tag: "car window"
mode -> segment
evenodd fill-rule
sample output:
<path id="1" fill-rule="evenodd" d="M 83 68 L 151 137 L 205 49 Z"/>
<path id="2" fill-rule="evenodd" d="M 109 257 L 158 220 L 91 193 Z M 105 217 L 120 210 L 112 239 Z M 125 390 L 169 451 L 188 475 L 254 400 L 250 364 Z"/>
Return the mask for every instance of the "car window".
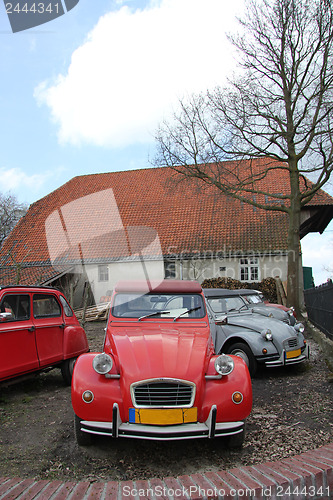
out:
<path id="1" fill-rule="evenodd" d="M 254 304 L 257 303 L 261 303 L 262 301 L 261 297 L 259 295 L 255 294 L 256 295 L 247 295 L 242 298 L 245 298 L 250 302 Z"/>
<path id="2" fill-rule="evenodd" d="M 227 312 L 226 304 L 226 300 L 223 298 L 209 298 L 208 301 L 209 304 L 214 313 L 223 313 Z"/>
<path id="3" fill-rule="evenodd" d="M 129 317 L 140 318 L 146 315 L 156 316 L 158 318 L 177 317 L 181 314 L 180 318 L 201 318 L 205 316 L 205 311 L 201 295 L 197 294 L 145 294 L 146 295 L 131 293 L 118 293 L 115 297 L 112 310 L 113 316 L 120 317 Z"/>
<path id="4" fill-rule="evenodd" d="M 214 313 L 218 314 L 221 313 L 226 313 L 233 310 L 238 310 L 242 308 L 246 305 L 242 298 L 238 296 L 234 297 L 216 297 L 208 298 L 209 304 Z"/>
<path id="5" fill-rule="evenodd" d="M 61 307 L 56 299 L 53 295 L 45 294 L 35 294 L 33 297 L 33 313 L 35 318 L 52 317 L 56 317 L 61 316 Z"/>
<path id="6" fill-rule="evenodd" d="M 60 295 L 59 298 L 61 303 L 62 303 L 65 315 L 68 317 L 72 317 L 73 316 L 73 312 L 67 301 L 64 297 Z"/>
<path id="7" fill-rule="evenodd" d="M 0 308 L 0 312 L 6 312 L 11 313 L 12 317 L 8 321 L 26 320 L 30 318 L 30 296 L 22 294 L 7 294 L 2 299 Z"/>

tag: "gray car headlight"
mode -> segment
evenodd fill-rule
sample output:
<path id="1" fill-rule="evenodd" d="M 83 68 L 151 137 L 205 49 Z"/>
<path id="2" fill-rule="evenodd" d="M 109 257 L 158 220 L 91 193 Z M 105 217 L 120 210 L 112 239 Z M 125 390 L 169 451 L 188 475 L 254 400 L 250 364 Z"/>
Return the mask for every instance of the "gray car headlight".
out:
<path id="1" fill-rule="evenodd" d="M 264 329 L 266 330 L 262 330 L 261 333 L 262 337 L 264 337 L 267 341 L 271 341 L 273 340 L 273 336 L 271 330 L 269 329 Z"/>
<path id="2" fill-rule="evenodd" d="M 305 330 L 305 328 L 303 324 L 301 323 L 296 323 L 298 324 L 294 325 L 295 330 L 298 332 L 303 333 Z"/>
<path id="3" fill-rule="evenodd" d="M 294 314 L 294 308 L 292 307 L 288 310 L 288 314 L 291 316 L 295 315 Z"/>
<path id="4" fill-rule="evenodd" d="M 113 365 L 113 363 L 112 359 L 108 354 L 104 353 L 100 353 L 95 356 L 93 360 L 93 367 L 95 371 L 99 374 L 104 374 L 108 373 L 111 369 Z"/>
<path id="5" fill-rule="evenodd" d="M 234 363 L 233 359 L 229 356 L 224 354 L 222 354 L 215 360 L 215 364 L 214 364 L 216 372 L 220 374 L 221 375 L 227 375 L 231 373 L 233 371 L 234 367 Z"/>

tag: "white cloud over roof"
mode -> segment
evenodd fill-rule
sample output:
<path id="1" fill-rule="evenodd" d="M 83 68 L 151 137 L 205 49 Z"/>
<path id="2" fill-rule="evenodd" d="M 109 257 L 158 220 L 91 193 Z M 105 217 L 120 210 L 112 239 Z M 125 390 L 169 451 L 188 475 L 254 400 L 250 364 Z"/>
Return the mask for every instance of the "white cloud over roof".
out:
<path id="1" fill-rule="evenodd" d="M 224 83 L 226 75 L 231 75 L 234 64 L 231 47 L 224 34 L 237 27 L 234 14 L 242 8 L 243 0 L 228 2 L 221 0 L 163 0 L 151 2 L 146 8 L 134 10 L 124 6 L 101 17 L 83 44 L 73 52 L 67 74 L 58 76 L 56 81 L 42 82 L 35 90 L 35 95 L 39 103 L 47 105 L 58 128 L 59 142 L 80 145 L 86 143 L 100 146 L 121 147 L 137 143 L 150 142 L 157 125 L 171 110 L 172 105 L 176 105 L 179 98 Z"/>

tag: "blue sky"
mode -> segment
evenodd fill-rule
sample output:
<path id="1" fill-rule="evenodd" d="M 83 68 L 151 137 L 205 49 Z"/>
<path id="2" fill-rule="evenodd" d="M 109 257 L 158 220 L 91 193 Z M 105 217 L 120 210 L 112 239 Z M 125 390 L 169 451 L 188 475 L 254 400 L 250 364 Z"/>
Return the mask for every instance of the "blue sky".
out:
<path id="1" fill-rule="evenodd" d="M 233 55 L 224 33 L 236 28 L 235 14 L 242 12 L 243 0 L 228 2 L 216 0 L 81 0 L 70 12 L 50 22 L 32 29 L 13 34 L 5 10 L 4 2 L 0 2 L 0 160 L 1 192 L 13 192 L 20 202 L 29 204 L 43 197 L 76 175 L 150 167 L 149 158 L 154 155 L 154 131 L 161 120 L 168 117 L 177 104 L 177 100 L 189 94 L 223 83 L 234 67 Z M 333 224 L 325 235 L 310 235 L 303 242 L 304 264 L 314 266 L 316 284 L 324 282 L 329 274 L 323 270 L 323 266 L 333 266 Z"/>

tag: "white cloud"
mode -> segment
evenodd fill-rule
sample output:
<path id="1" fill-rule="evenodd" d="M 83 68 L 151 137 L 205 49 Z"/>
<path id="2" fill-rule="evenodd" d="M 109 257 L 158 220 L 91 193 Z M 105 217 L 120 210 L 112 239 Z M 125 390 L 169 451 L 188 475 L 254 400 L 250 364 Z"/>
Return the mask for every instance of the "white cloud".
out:
<path id="1" fill-rule="evenodd" d="M 48 184 L 56 181 L 66 170 L 62 167 L 55 168 L 52 170 L 46 170 L 41 173 L 37 173 L 29 175 L 20 168 L 12 168 L 0 167 L 1 191 L 4 193 L 10 192 L 16 196 L 20 203 L 30 203 L 33 198 L 41 195 L 43 196 L 49 192 Z"/>
<path id="2" fill-rule="evenodd" d="M 157 124 L 178 100 L 185 95 L 203 90 L 224 82 L 225 76 L 231 73 L 234 63 L 230 46 L 224 34 L 232 29 L 236 10 L 242 8 L 243 0 L 228 2 L 217 0 L 162 0 L 158 2 L 152 0 L 149 7 L 133 10 L 125 6 L 100 18 L 96 26 L 89 34 L 85 43 L 74 52 L 66 75 L 59 75 L 55 82 L 42 82 L 35 90 L 35 95 L 39 103 L 45 104 L 50 108 L 52 117 L 59 128 L 58 136 L 60 142 L 78 145 L 85 143 L 112 147 L 150 141 Z"/>
<path id="3" fill-rule="evenodd" d="M 4 191 L 12 191 L 21 188 L 38 189 L 44 182 L 47 174 L 39 174 L 27 175 L 24 171 L 19 168 L 14 168 L 8 169 L 2 166 L 0 169 L 1 184 Z"/>

